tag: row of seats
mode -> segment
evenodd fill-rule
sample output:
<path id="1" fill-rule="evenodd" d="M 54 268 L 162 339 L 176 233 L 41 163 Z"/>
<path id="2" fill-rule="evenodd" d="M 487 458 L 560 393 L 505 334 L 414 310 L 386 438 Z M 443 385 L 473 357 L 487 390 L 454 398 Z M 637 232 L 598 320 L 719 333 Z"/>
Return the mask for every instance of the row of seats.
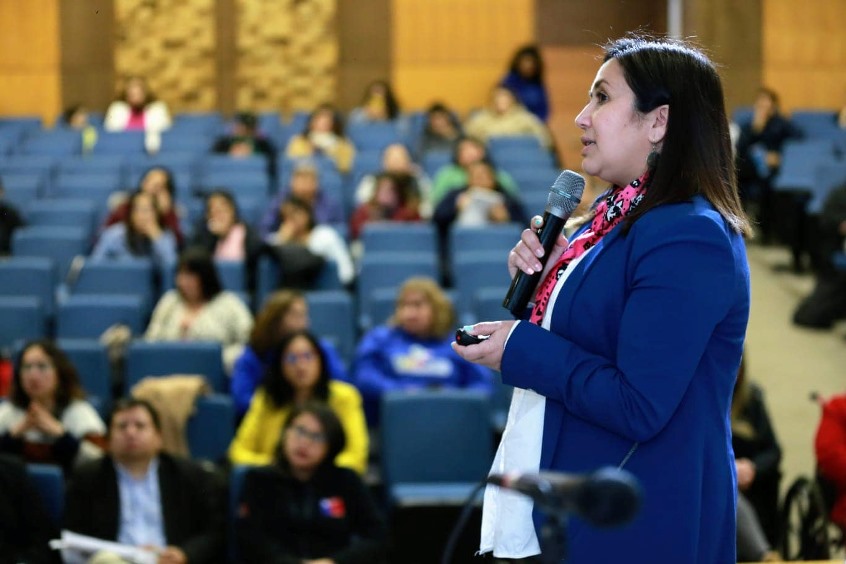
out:
<path id="1" fill-rule="evenodd" d="M 164 270 L 158 294 L 154 285 L 154 266 L 149 260 L 95 262 L 90 260 L 74 262 L 75 257 L 86 254 L 90 243 L 81 227 L 61 227 L 33 226 L 20 229 L 13 236 L 13 257 L 0 263 L 0 296 L 31 295 L 40 299 L 45 315 L 52 315 L 56 309 L 55 288 L 66 282 L 65 293 L 75 295 L 133 294 L 139 296 L 142 312 L 149 312 L 161 292 L 173 287 L 174 273 L 172 267 Z M 364 254 L 360 263 L 357 287 L 357 301 L 362 311 L 368 312 L 374 291 L 386 288 L 396 288 L 410 275 L 425 275 L 439 279 L 439 253 L 435 228 L 429 223 L 377 223 L 365 225 L 362 235 Z M 452 273 L 459 311 L 469 314 L 475 289 L 485 287 L 506 287 L 509 282 L 503 259 L 520 236 L 522 226 L 514 224 L 479 227 L 454 226 L 449 235 L 449 268 Z M 251 304 L 255 310 L 279 284 L 280 279 L 276 263 L 268 257 L 262 257 L 258 264 L 256 294 Z M 246 293 L 244 263 L 217 261 L 218 271 L 225 288 L 238 293 Z M 314 289 L 325 290 L 342 290 L 334 264 L 328 262 Z M 360 320 L 359 327 L 373 326 L 374 321 Z"/>

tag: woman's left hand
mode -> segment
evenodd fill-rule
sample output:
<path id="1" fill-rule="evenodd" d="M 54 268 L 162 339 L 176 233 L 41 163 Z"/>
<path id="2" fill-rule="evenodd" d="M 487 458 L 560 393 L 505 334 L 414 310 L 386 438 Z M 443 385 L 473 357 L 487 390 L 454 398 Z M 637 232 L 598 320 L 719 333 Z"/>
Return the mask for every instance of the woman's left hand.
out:
<path id="1" fill-rule="evenodd" d="M 61 423 L 54 417 L 50 411 L 40 404 L 32 400 L 28 409 L 28 415 L 32 422 L 32 426 L 38 429 L 46 434 L 54 437 L 58 437 L 64 434 L 65 430 Z"/>
<path id="2" fill-rule="evenodd" d="M 482 322 L 465 328 L 472 335 L 491 335 L 488 339 L 480 343 L 466 346 L 462 346 L 452 342 L 452 348 L 464 359 L 487 367 L 500 372 L 502 355 L 507 337 L 516 321 L 510 320 L 508 321 Z"/>

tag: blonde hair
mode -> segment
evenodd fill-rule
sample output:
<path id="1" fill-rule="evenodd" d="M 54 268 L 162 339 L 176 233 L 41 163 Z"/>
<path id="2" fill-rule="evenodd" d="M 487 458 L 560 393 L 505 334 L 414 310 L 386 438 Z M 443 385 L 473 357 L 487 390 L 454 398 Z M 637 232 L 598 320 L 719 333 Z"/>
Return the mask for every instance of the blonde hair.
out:
<path id="1" fill-rule="evenodd" d="M 447 336 L 453 329 L 456 321 L 455 312 L 452 304 L 444 291 L 436 281 L 427 277 L 413 277 L 406 280 L 397 293 L 396 305 L 397 309 L 404 296 L 410 292 L 417 292 L 423 295 L 432 308 L 432 321 L 429 333 L 433 337 L 442 338 Z M 397 316 L 395 311 L 388 323 L 394 326 L 398 324 Z"/>

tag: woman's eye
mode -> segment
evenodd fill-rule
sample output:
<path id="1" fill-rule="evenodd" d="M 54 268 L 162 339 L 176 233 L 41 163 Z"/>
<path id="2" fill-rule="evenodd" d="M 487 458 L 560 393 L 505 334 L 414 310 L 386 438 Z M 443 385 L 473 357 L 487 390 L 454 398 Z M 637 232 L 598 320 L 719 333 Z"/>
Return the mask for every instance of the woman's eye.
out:
<path id="1" fill-rule="evenodd" d="M 603 103 L 607 101 L 608 100 L 608 96 L 603 92 L 600 91 L 595 94 L 596 98 L 599 103 Z"/>

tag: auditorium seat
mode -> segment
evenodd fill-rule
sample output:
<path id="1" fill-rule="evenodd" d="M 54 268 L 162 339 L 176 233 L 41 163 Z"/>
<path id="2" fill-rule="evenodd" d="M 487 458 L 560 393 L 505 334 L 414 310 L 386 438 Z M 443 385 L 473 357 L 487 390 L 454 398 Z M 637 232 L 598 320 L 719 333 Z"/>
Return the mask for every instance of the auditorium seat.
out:
<path id="1" fill-rule="evenodd" d="M 394 508 L 425 506 L 462 505 L 473 490 L 487 475 L 493 452 L 493 437 L 490 425 L 491 408 L 489 398 L 481 392 L 465 390 L 416 390 L 412 393 L 403 391 L 387 392 L 382 398 L 380 427 L 382 476 L 389 504 Z"/>

